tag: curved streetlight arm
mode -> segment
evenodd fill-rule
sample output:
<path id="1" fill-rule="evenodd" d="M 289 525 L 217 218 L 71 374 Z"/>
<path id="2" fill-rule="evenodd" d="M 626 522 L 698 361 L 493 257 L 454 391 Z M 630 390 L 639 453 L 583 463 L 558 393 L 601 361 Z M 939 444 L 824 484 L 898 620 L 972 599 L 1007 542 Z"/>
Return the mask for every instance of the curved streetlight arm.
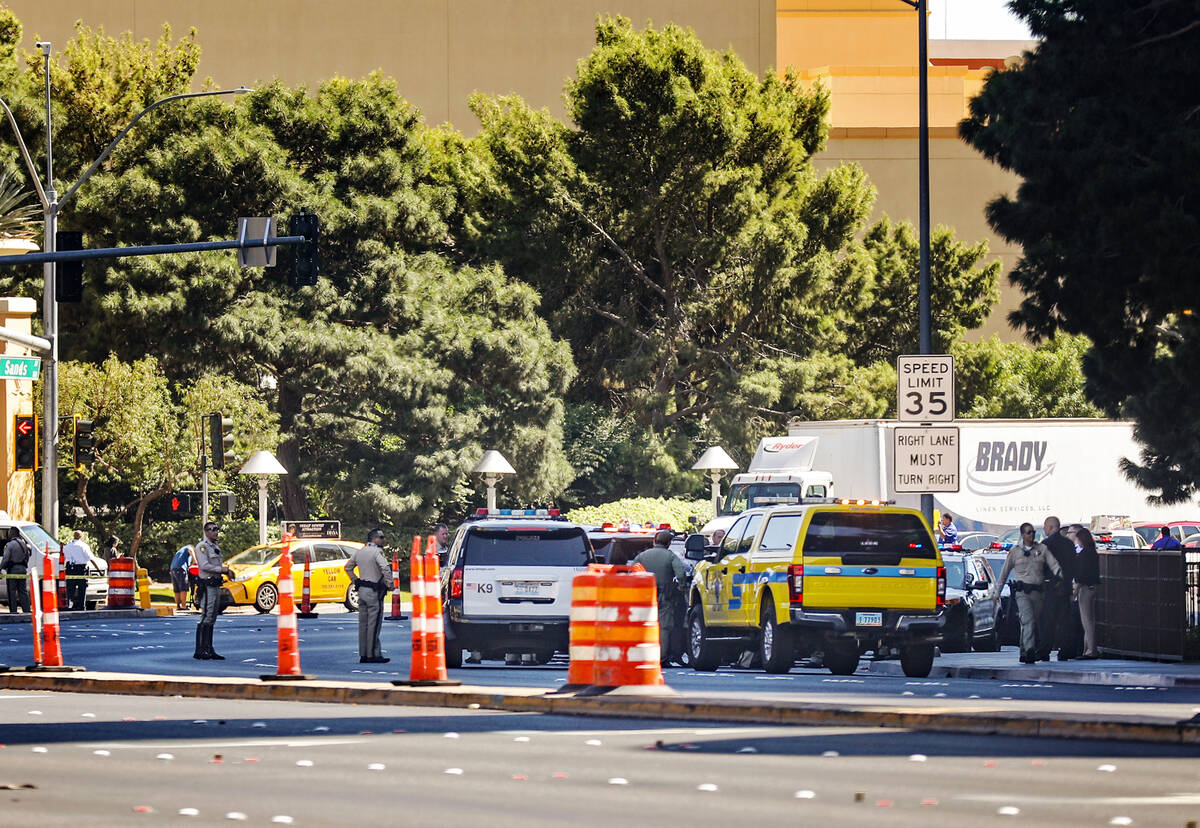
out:
<path id="1" fill-rule="evenodd" d="M 173 95 L 154 102 L 139 113 L 120 131 L 99 156 L 83 174 L 57 202 L 59 208 L 68 201 L 77 190 L 104 161 L 115 147 L 142 118 L 153 110 L 166 103 L 182 99 L 222 95 L 236 95 L 249 93 L 255 90 L 243 86 L 232 90 L 220 90 Z"/>
<path id="2" fill-rule="evenodd" d="M 33 163 L 14 117 L 6 102 L 0 99 L 0 105 L 4 110 L 13 129 L 21 153 L 34 184 L 44 210 L 48 211 L 50 207 L 36 168 Z"/>

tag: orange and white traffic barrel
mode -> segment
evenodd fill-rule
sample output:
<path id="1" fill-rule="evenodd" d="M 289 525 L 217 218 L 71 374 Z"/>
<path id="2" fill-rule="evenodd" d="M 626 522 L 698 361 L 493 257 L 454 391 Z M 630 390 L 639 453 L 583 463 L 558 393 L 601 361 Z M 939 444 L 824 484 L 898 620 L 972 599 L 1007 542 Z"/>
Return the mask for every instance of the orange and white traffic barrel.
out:
<path id="1" fill-rule="evenodd" d="M 132 608 L 134 604 L 135 588 L 135 563 L 132 557 L 114 557 L 109 562 L 107 608 Z"/>
<path id="2" fill-rule="evenodd" d="M 587 570 L 576 575 L 572 582 L 572 595 L 569 620 L 569 664 L 566 685 L 558 692 L 569 692 L 595 683 L 596 652 L 597 648 L 596 635 L 599 606 L 599 583 L 604 574 L 613 567 L 605 564 L 590 564 Z"/>
<path id="3" fill-rule="evenodd" d="M 54 563 L 47 544 L 46 553 L 43 558 L 42 602 L 41 613 L 42 639 L 42 664 L 47 667 L 63 667 L 63 661 L 59 631 L 58 605 Z"/>
<path id="4" fill-rule="evenodd" d="M 642 688 L 663 686 L 664 682 L 660 666 L 660 638 L 658 622 L 656 579 L 639 565 L 629 566 L 615 566 L 600 577 L 598 588 L 598 604 L 596 634 L 596 653 L 594 685 L 599 688 L 608 688 L 632 686 Z"/>

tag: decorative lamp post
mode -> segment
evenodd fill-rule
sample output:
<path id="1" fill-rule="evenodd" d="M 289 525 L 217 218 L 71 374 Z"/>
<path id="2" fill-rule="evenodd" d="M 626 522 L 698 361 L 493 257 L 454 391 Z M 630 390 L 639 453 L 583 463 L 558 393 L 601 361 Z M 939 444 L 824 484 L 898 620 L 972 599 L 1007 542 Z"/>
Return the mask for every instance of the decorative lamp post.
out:
<path id="1" fill-rule="evenodd" d="M 497 509 L 495 485 L 505 476 L 516 474 L 515 470 L 503 455 L 495 450 L 488 450 L 473 468 L 472 473 L 481 474 L 487 487 L 488 511 Z"/>
<path id="2" fill-rule="evenodd" d="M 712 446 L 707 449 L 692 467 L 693 470 L 707 471 L 710 475 L 714 515 L 719 514 L 720 488 L 720 479 L 724 470 L 735 470 L 739 468 L 737 463 L 720 447 Z"/>
<path id="3" fill-rule="evenodd" d="M 286 475 L 287 471 L 271 453 L 264 450 L 260 450 L 252 455 L 241 469 L 240 474 L 257 476 L 259 489 L 259 545 L 265 545 L 267 541 L 267 493 L 268 477 L 272 475 Z"/>

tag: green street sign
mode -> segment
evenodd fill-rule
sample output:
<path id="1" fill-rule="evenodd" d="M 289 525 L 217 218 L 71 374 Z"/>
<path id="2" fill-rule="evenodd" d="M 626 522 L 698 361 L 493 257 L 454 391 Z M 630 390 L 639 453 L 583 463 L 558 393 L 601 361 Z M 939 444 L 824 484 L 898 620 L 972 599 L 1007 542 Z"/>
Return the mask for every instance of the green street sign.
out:
<path id="1" fill-rule="evenodd" d="M 0 379 L 35 380 L 39 378 L 41 357 L 0 357 Z"/>

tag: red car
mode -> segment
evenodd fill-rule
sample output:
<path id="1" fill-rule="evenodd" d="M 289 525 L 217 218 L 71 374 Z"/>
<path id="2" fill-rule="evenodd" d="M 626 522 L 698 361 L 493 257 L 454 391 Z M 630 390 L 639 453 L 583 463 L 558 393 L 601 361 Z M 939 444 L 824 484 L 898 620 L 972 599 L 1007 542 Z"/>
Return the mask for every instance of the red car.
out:
<path id="1" fill-rule="evenodd" d="M 1200 533 L 1200 519 L 1190 521 L 1152 522 L 1139 521 L 1132 524 L 1135 531 L 1150 545 L 1160 537 L 1161 527 L 1165 526 L 1169 527 L 1171 535 L 1182 542 L 1186 538 L 1194 534 Z"/>

